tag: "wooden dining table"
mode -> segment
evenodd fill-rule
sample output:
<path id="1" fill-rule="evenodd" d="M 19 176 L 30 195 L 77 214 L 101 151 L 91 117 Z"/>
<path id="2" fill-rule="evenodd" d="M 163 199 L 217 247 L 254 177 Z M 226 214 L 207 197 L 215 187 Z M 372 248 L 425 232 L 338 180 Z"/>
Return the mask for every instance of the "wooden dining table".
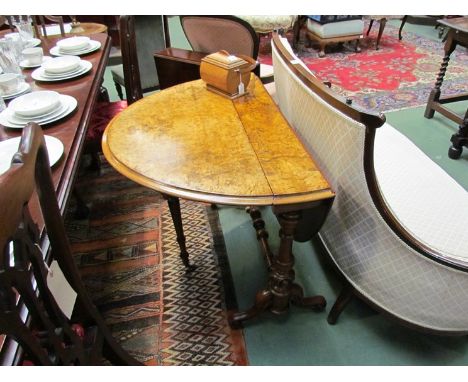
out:
<path id="1" fill-rule="evenodd" d="M 135 102 L 113 119 L 105 130 L 102 145 L 104 155 L 110 164 L 123 175 L 142 185 L 161 192 L 168 202 L 180 248 L 180 255 L 188 271 L 196 272 L 190 264 L 182 222 L 179 198 L 208 203 L 248 207 L 268 264 L 269 280 L 265 288 L 259 291 L 252 307 L 244 312 L 232 312 L 230 322 L 233 327 L 267 309 L 278 314 L 287 312 L 290 302 L 324 309 L 326 302 L 322 296 L 304 298 L 302 289 L 294 280 L 292 245 L 294 239 L 301 241 L 309 240 L 320 228 L 334 199 L 334 193 L 300 140 L 289 125 L 258 78 L 252 75 L 247 95 L 231 100 L 208 90 L 202 79 L 171 87 Z M 274 255 L 268 246 L 268 237 L 258 206 L 271 206 L 281 227 L 279 252 Z"/>
<path id="2" fill-rule="evenodd" d="M 54 123 L 42 126 L 45 135 L 49 135 L 57 138 L 64 144 L 64 152 L 60 160 L 52 169 L 53 182 L 56 188 L 57 197 L 60 209 L 63 215 L 73 188 L 73 183 L 77 173 L 86 133 L 91 119 L 94 106 L 97 98 L 100 93 L 101 86 L 111 46 L 109 36 L 103 32 L 91 36 L 91 39 L 99 41 L 101 45 L 100 49 L 80 58 L 92 62 L 92 69 L 84 75 L 74 78 L 60 81 L 50 82 L 36 81 L 30 76 L 34 69 L 23 69 L 22 73 L 25 77 L 25 81 L 31 85 L 31 91 L 52 90 L 62 94 L 72 96 L 79 102 L 75 111 Z M 21 135 L 23 129 L 12 129 L 0 125 L 0 141 Z M 43 223 L 36 198 L 30 202 L 32 218 L 43 228 Z M 50 55 L 49 51 L 61 37 L 56 38 L 42 38 L 40 43 L 45 55 Z"/>

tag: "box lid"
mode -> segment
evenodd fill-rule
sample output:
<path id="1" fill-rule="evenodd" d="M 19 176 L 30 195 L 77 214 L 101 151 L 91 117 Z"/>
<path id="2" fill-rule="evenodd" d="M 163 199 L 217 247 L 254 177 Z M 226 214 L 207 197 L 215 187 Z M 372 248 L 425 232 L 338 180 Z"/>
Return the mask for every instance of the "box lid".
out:
<path id="1" fill-rule="evenodd" d="M 249 63 L 247 61 L 234 55 L 229 54 L 227 51 L 218 51 L 220 52 L 213 53 L 203 58 L 202 61 L 204 61 L 226 69 L 232 69 L 237 68 Z"/>

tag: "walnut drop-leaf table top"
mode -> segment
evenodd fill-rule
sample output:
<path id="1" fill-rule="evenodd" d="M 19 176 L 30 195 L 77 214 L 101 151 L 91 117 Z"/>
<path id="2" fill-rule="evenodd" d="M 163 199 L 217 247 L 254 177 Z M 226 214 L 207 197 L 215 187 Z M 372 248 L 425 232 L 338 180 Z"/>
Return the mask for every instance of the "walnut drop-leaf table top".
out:
<path id="1" fill-rule="evenodd" d="M 250 95 L 233 100 L 228 99 L 207 90 L 202 80 L 185 83 L 146 97 L 130 106 L 110 122 L 103 137 L 103 150 L 107 159 L 119 172 L 138 183 L 166 194 L 189 199 L 213 203 L 237 205 L 268 205 L 302 203 L 332 197 L 332 192 L 329 185 L 260 82 L 258 78 L 254 91 L 254 97 Z"/>

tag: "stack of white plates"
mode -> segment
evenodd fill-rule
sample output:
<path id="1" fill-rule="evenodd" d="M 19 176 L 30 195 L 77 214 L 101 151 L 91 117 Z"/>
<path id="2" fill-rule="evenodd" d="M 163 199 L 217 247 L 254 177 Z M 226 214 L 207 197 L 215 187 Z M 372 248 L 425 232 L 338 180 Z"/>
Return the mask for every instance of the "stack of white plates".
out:
<path id="1" fill-rule="evenodd" d="M 15 128 L 24 128 L 28 122 L 35 122 L 41 125 L 52 123 L 64 117 L 72 112 L 77 107 L 77 102 L 74 97 L 63 95 L 53 91 L 38 91 L 23 95 L 11 101 L 6 109 L 0 113 L 0 124 L 6 127 Z"/>
<path id="2" fill-rule="evenodd" d="M 92 67 L 92 63 L 86 60 L 82 60 L 76 56 L 61 56 L 46 61 L 41 65 L 42 66 L 31 73 L 33 79 L 41 81 L 59 81 L 76 77 L 88 72 Z"/>
<path id="3" fill-rule="evenodd" d="M 101 47 L 101 43 L 98 41 L 92 40 L 88 37 L 84 36 L 76 36 L 57 41 L 56 45 L 50 51 L 51 54 L 55 56 L 72 55 L 77 56 L 86 54 L 95 51 Z"/>
<path id="4" fill-rule="evenodd" d="M 9 169 L 11 165 L 11 161 L 14 155 L 18 150 L 21 137 L 16 137 L 0 142 L 0 175 L 4 173 Z M 45 135 L 45 141 L 49 158 L 50 166 L 53 166 L 60 159 L 63 154 L 64 150 L 64 146 L 62 142 L 58 139 L 52 136 Z"/>

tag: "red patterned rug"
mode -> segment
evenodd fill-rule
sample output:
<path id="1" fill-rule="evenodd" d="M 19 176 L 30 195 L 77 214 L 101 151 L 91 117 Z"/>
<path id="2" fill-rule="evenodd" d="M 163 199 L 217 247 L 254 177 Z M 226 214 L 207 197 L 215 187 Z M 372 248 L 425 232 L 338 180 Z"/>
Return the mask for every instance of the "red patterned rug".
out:
<path id="1" fill-rule="evenodd" d="M 347 44 L 331 46 L 324 58 L 319 58 L 317 50 L 312 47 L 304 47 L 304 43 L 299 45 L 298 56 L 321 80 L 331 81 L 333 90 L 352 99 L 354 103 L 369 110 L 380 112 L 384 112 L 425 105 L 431 90 L 434 85 L 444 53 L 442 41 L 434 41 L 403 30 L 403 40 L 398 41 L 398 28 L 387 25 L 382 37 L 379 50 L 375 50 L 378 27 L 374 27 L 369 36 L 362 39 L 361 44 L 362 51 L 358 54 L 354 50 L 354 44 Z M 454 94 L 465 92 L 468 81 L 468 56 L 466 50 L 458 49 L 452 54 L 441 92 L 445 95 Z M 263 38 L 261 42 L 260 62 L 271 64 L 271 50 L 268 49 L 269 39 Z M 301 42 L 306 41 L 306 36 L 301 34 Z"/>
<path id="2" fill-rule="evenodd" d="M 89 219 L 78 220 L 73 217 L 74 204 L 70 205 L 67 212 L 66 224 L 74 255 L 84 281 L 95 303 L 104 316 L 115 337 L 130 354 L 147 365 L 247 365 L 247 359 L 242 330 L 232 330 L 227 321 L 227 312 L 237 307 L 224 241 L 217 212 L 205 204 L 181 201 L 181 208 L 190 260 L 198 269 L 187 275 L 179 257 L 179 252 L 171 217 L 166 203 L 157 192 L 138 185 L 115 172 L 103 159 L 104 163 L 100 174 L 82 170 L 76 185 L 91 208 Z"/>

